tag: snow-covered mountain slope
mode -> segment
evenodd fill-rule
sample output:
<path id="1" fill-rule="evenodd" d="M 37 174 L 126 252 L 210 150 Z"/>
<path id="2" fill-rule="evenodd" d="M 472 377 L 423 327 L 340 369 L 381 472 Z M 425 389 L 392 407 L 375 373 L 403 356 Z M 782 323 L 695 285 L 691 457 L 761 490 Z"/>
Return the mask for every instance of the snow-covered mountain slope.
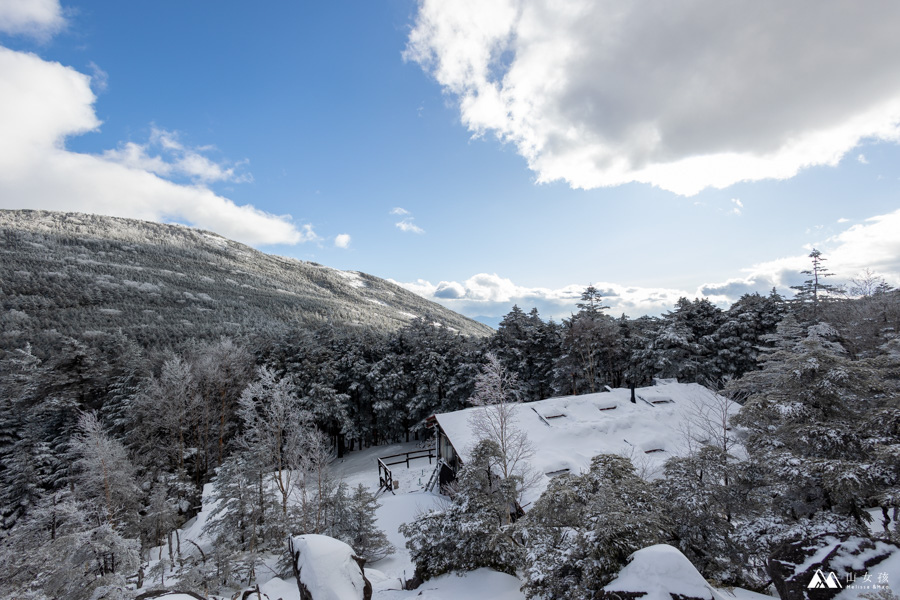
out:
<path id="1" fill-rule="evenodd" d="M 361 326 L 384 331 L 399 328 L 415 317 L 423 317 L 464 334 L 480 336 L 491 334 L 490 328 L 419 297 L 383 279 L 363 273 L 341 271 L 310 262 L 266 254 L 210 232 L 181 226 L 86 214 L 21 210 L 0 212 L 0 286 L 4 307 L 0 314 L 6 343 L 27 332 L 52 329 L 79 336 L 92 332 L 122 331 L 146 342 L 165 341 L 187 337 L 213 338 L 224 335 L 277 333 L 325 324 L 341 327 Z"/>

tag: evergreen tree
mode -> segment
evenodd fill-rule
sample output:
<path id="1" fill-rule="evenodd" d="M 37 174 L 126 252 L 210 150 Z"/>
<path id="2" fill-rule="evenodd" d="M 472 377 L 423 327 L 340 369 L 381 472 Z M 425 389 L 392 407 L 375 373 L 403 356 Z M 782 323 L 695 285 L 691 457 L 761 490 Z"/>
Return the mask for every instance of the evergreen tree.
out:
<path id="1" fill-rule="evenodd" d="M 633 552 L 647 546 L 667 540 L 668 525 L 659 510 L 659 500 L 651 486 L 637 475 L 629 458 L 612 455 L 600 455 L 593 459 L 589 471 L 581 475 L 564 474 L 554 477 L 532 509 L 516 525 L 517 535 L 526 546 L 523 590 L 528 598 L 594 598 L 596 592 L 613 579 Z"/>
<path id="2" fill-rule="evenodd" d="M 509 509 L 506 499 L 509 495 L 507 488 L 516 482 L 500 479 L 491 467 L 499 460 L 500 449 L 494 441 L 482 440 L 472 450 L 469 461 L 459 472 L 455 490 L 449 503 L 442 508 L 429 510 L 417 516 L 415 520 L 400 526 L 400 532 L 406 537 L 411 559 L 416 566 L 416 576 L 424 580 L 449 572 L 460 573 L 486 567 L 514 575 L 521 562 L 521 547 L 511 536 L 511 525 L 507 525 Z"/>
<path id="3" fill-rule="evenodd" d="M 745 522 L 765 515 L 768 489 L 761 469 L 752 463 L 741 461 L 720 447 L 705 445 L 685 457 L 673 457 L 666 462 L 664 478 L 655 483 L 663 502 L 660 507 L 670 523 L 675 545 L 684 553 L 706 578 L 726 584 L 755 588 L 761 586 L 763 571 L 759 569 L 767 556 L 755 557 L 739 540 L 738 533 Z"/>
<path id="4" fill-rule="evenodd" d="M 809 255 L 812 265 L 810 269 L 802 270 L 801 273 L 810 277 L 801 284 L 790 287 L 797 291 L 793 302 L 802 307 L 811 307 L 812 320 L 818 320 L 820 309 L 820 303 L 838 290 L 835 285 L 825 283 L 825 278 L 834 275 L 823 265 L 827 259 L 814 247 Z"/>
<path id="5" fill-rule="evenodd" d="M 344 482 L 337 487 L 334 497 L 331 501 L 333 516 L 326 533 L 350 545 L 358 555 L 369 563 L 378 561 L 393 553 L 394 549 L 384 532 L 379 529 L 375 522 L 375 513 L 379 505 L 375 497 L 362 483 L 351 491 Z"/>
<path id="6" fill-rule="evenodd" d="M 537 400 L 550 397 L 552 393 L 553 366 L 560 354 L 560 338 L 557 325 L 551 321 L 546 324 L 540 317 L 536 307 L 527 315 L 515 305 L 499 324 L 497 332 L 490 340 L 488 345 L 491 351 L 496 354 L 506 368 L 517 373 L 525 400 Z"/>
<path id="7" fill-rule="evenodd" d="M 772 512 L 787 523 L 820 518 L 817 513 L 825 511 L 855 522 L 858 529 L 869 519 L 863 508 L 872 504 L 885 483 L 879 481 L 875 449 L 894 437 L 884 424 L 872 423 L 871 416 L 896 405 L 898 394 L 896 380 L 885 376 L 880 366 L 869 361 L 853 361 L 834 339 L 836 332 L 826 325 L 811 326 L 806 336 L 801 338 L 794 320 L 786 317 L 780 324 L 776 349 L 765 356 L 762 369 L 748 374 L 728 386 L 730 393 L 746 396 L 745 405 L 734 421 L 747 432 L 746 447 L 752 460 L 767 466 L 773 481 Z M 842 528 L 851 530 L 855 527 L 848 522 Z"/>
<path id="8" fill-rule="evenodd" d="M 714 371 L 726 380 L 741 377 L 744 373 L 757 369 L 757 360 L 762 347 L 765 343 L 765 337 L 776 333 L 776 327 L 785 312 L 784 302 L 774 289 L 770 295 L 764 297 L 756 293 L 743 295 L 725 314 L 725 320 L 714 333 L 715 343 Z"/>
<path id="9" fill-rule="evenodd" d="M 619 337 L 620 329 L 615 321 L 602 312 L 610 307 L 602 305 L 600 292 L 591 285 L 582 293 L 582 301 L 577 304 L 580 310 L 568 320 L 564 320 L 562 330 L 562 351 L 555 365 L 555 388 L 564 395 L 600 392 L 606 383 L 614 382 L 619 366 L 616 360 L 621 342 Z"/>

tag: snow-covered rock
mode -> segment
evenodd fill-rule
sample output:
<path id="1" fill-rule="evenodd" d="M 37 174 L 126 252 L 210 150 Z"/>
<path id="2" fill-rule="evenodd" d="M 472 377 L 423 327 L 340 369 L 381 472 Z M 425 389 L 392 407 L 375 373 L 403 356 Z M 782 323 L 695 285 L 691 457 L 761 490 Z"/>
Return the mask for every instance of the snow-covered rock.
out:
<path id="1" fill-rule="evenodd" d="M 621 570 L 616 578 L 603 588 L 605 597 L 636 598 L 643 600 L 672 600 L 676 597 L 680 600 L 694 599 L 713 600 L 715 596 L 712 589 L 703 577 L 685 556 L 675 547 L 663 543 L 644 548 L 632 554 L 629 563 Z"/>
<path id="2" fill-rule="evenodd" d="M 324 535 L 307 534 L 293 537 L 288 541 L 301 600 L 370 600 L 372 595 L 372 585 L 365 576 L 363 566 L 365 561 L 357 556 L 349 545 L 336 539 Z"/>
<path id="3" fill-rule="evenodd" d="M 206 600 L 204 597 L 192 592 L 184 592 L 159 590 L 157 591 L 146 592 L 137 596 L 136 600 Z"/>

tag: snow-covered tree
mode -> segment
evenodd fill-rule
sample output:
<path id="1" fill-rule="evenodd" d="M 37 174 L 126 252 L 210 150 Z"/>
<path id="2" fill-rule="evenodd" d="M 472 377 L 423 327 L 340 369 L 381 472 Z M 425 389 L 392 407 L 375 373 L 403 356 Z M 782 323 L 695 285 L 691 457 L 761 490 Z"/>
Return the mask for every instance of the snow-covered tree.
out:
<path id="1" fill-rule="evenodd" d="M 325 534 L 349 544 L 359 556 L 369 562 L 375 562 L 393 553 L 394 549 L 384 532 L 377 527 L 375 520 L 375 513 L 379 505 L 373 494 L 362 484 L 351 490 L 342 482 L 337 488 L 330 502 L 332 517 Z"/>
<path id="2" fill-rule="evenodd" d="M 82 413 L 79 422 L 79 432 L 71 441 L 72 466 L 75 472 L 71 479 L 78 496 L 84 501 L 97 523 L 110 525 L 121 530 L 135 532 L 138 505 L 141 493 L 136 484 L 134 468 L 123 444 L 105 433 L 95 413 Z"/>
<path id="3" fill-rule="evenodd" d="M 535 483 L 536 476 L 528 461 L 534 455 L 534 450 L 525 430 L 518 426 L 517 415 L 520 392 L 517 375 L 508 371 L 494 354 L 489 352 L 486 356 L 482 372 L 476 377 L 474 393 L 469 402 L 478 408 L 471 413 L 468 423 L 477 441 L 488 440 L 496 444 L 499 450 L 491 467 L 502 480 L 517 483 L 508 487 L 511 495 L 506 499 L 514 514 L 523 492 Z"/>
<path id="4" fill-rule="evenodd" d="M 267 367 L 259 367 L 257 374 L 257 380 L 248 385 L 241 394 L 237 411 L 243 427 L 240 443 L 249 462 L 254 462 L 256 467 L 275 487 L 279 495 L 280 517 L 282 524 L 281 536 L 289 535 L 289 503 L 304 479 L 303 467 L 309 450 L 310 439 L 312 435 L 311 415 L 304 410 L 301 400 L 294 394 L 290 382 L 285 378 L 279 378 Z"/>
<path id="5" fill-rule="evenodd" d="M 407 547 L 419 578 L 425 580 L 450 572 L 463 572 L 487 567 L 503 572 L 514 574 L 521 564 L 521 547 L 511 536 L 511 525 L 508 525 L 509 506 L 506 500 L 510 493 L 503 488 L 511 483 L 498 477 L 492 467 L 499 459 L 500 449 L 494 441 L 484 440 L 477 444 L 470 454 L 470 461 L 460 470 L 452 498 L 445 506 L 427 511 L 417 516 L 415 520 L 401 525 L 400 530 L 407 539 Z"/>
<path id="6" fill-rule="evenodd" d="M 507 369 L 517 374 L 522 388 L 522 392 L 525 400 L 540 400 L 551 396 L 554 365 L 560 354 L 560 341 L 559 326 L 552 321 L 544 323 L 535 307 L 527 315 L 516 305 L 512 309 L 503 319 L 498 326 L 497 332 L 490 340 L 488 345 Z"/>
<path id="7" fill-rule="evenodd" d="M 896 379 L 890 375 L 898 362 L 889 360 L 886 364 L 852 360 L 837 341 L 835 329 L 823 324 L 812 326 L 803 338 L 789 317 L 780 323 L 776 349 L 764 356 L 761 370 L 752 372 L 728 386 L 727 391 L 748 398 L 734 422 L 746 432 L 746 447 L 751 459 L 766 466 L 773 481 L 772 513 L 788 522 L 817 518 L 817 512 L 826 511 L 854 520 L 860 526 L 869 519 L 863 508 L 872 504 L 877 493 L 887 482 L 878 474 L 876 449 L 896 441 L 889 415 L 899 397 Z"/>
<path id="8" fill-rule="evenodd" d="M 254 460 L 254 456 L 247 453 L 235 453 L 218 468 L 213 484 L 213 500 L 215 504 L 204 529 L 214 540 L 214 559 L 221 580 L 229 584 L 233 582 L 239 585 L 248 584 L 255 579 L 257 568 L 261 562 L 261 555 L 277 540 L 284 541 L 280 534 L 283 530 L 278 526 L 273 533 L 271 524 L 284 522 L 277 516 L 281 510 L 277 497 L 267 486 L 262 465 Z"/>
<path id="9" fill-rule="evenodd" d="M 637 475 L 630 460 L 617 455 L 600 455 L 593 459 L 589 471 L 581 475 L 565 474 L 553 478 L 535 505 L 516 525 L 517 536 L 526 547 L 523 590 L 528 598 L 593 598 L 596 591 L 611 581 L 627 561 L 629 555 L 643 547 L 664 541 L 668 538 L 668 525 L 659 509 L 660 501 L 651 486 Z"/>
<path id="10" fill-rule="evenodd" d="M 715 445 L 706 445 L 686 456 L 670 458 L 665 464 L 665 477 L 654 482 L 663 501 L 660 508 L 671 524 L 673 542 L 708 579 L 734 585 L 757 587 L 760 583 L 760 557 L 751 557 L 749 551 L 738 540 L 737 534 L 744 523 L 765 514 L 768 488 L 762 469 L 752 463 L 739 460 Z"/>
<path id="11" fill-rule="evenodd" d="M 83 413 L 78 423 L 78 432 L 70 441 L 73 471 L 70 481 L 72 492 L 66 490 L 44 495 L 36 504 L 33 510 L 9 532 L 0 551 L 0 562 L 3 566 L 0 590 L 15 595 L 34 592 L 36 597 L 56 597 L 76 600 L 105 597 L 124 597 L 127 577 L 136 573 L 139 566 L 139 541 L 129 533 L 136 532 L 139 491 L 134 482 L 132 467 L 122 444 L 105 433 L 94 413 Z"/>

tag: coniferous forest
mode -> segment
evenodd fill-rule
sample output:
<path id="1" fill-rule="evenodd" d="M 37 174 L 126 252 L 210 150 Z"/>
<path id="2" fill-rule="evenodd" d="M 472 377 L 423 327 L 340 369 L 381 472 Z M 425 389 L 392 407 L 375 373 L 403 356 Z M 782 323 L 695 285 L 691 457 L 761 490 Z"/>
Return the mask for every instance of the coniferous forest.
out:
<path id="1" fill-rule="evenodd" d="M 814 250 L 806 280 L 789 299 L 776 292 L 745 295 L 727 309 L 705 300 L 683 298 L 661 317 L 610 316 L 597 289 L 587 286 L 572 316 L 557 322 L 515 306 L 493 332 L 442 309 L 376 286 L 376 277 L 356 275 L 372 294 L 329 302 L 347 276 L 319 266 L 305 267 L 311 279 L 289 288 L 276 278 L 300 272 L 298 265 L 260 266 L 255 255 L 219 258 L 187 237 L 176 245 L 163 226 L 140 227 L 131 222 L 128 239 L 93 229 L 44 232 L 4 227 L 0 367 L 0 596 L 23 598 L 127 598 L 146 583 L 207 594 L 253 585 L 264 556 L 284 554 L 287 535 L 319 532 L 345 541 L 371 562 L 392 551 L 372 519 L 377 501 L 369 489 L 348 487 L 330 474 L 330 464 L 361 449 L 400 441 L 425 440 L 429 415 L 466 408 L 484 389 L 487 375 L 502 373 L 513 383 L 509 399 L 525 401 L 651 384 L 655 377 L 702 383 L 743 406 L 724 428 L 737 433 L 698 444 L 691 454 L 669 459 L 661 476 L 647 481 L 624 457 L 598 456 L 587 473 L 558 475 L 526 515 L 511 519 L 504 483 L 486 475 L 499 449 L 487 439 L 474 451 L 444 509 L 423 513 L 404 530 L 419 579 L 486 566 L 519 576 L 528 598 L 587 598 L 611 580 L 635 550 L 658 543 L 673 544 L 710 582 L 764 591 L 773 583 L 767 561 L 784 544 L 825 534 L 900 540 L 900 294 L 872 272 L 854 276 L 849 287 L 827 285 L 827 258 Z M 198 512 L 205 486 L 218 503 L 207 532 L 214 549 L 198 552 L 178 539 L 178 530 Z M 141 264 L 152 247 L 154 265 Z M 377 312 L 395 300 L 394 312 Z"/>

